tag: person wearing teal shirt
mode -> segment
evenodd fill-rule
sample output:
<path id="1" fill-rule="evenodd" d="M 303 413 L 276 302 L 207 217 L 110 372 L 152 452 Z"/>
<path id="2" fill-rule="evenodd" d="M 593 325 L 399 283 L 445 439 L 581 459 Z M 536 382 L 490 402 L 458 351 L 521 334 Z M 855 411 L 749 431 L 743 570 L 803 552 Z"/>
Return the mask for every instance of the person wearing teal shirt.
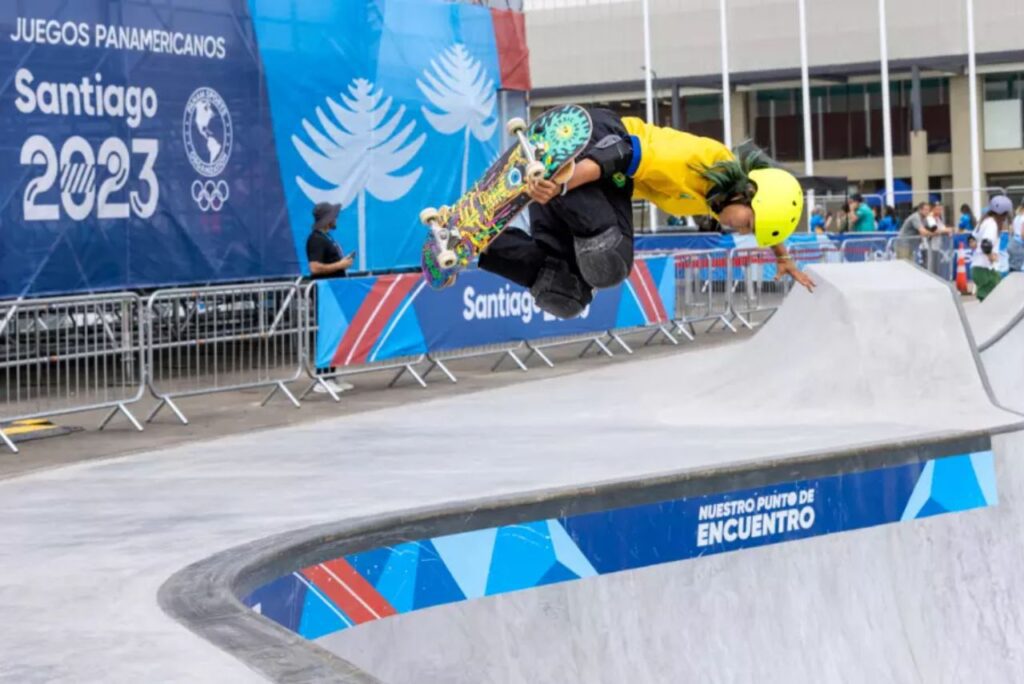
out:
<path id="1" fill-rule="evenodd" d="M 854 232 L 870 232 L 875 231 L 875 221 L 874 214 L 870 207 L 863 200 L 862 194 L 853 194 L 850 197 L 849 231 Z"/>

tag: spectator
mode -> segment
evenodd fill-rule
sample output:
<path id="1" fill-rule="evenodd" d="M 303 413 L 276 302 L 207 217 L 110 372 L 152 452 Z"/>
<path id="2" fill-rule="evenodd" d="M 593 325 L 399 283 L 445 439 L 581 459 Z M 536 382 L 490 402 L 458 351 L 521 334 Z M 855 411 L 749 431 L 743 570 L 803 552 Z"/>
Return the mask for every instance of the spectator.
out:
<path id="1" fill-rule="evenodd" d="M 896 209 L 890 205 L 886 207 L 885 214 L 879 222 L 878 229 L 879 231 L 890 232 L 895 232 L 899 226 Z"/>
<path id="2" fill-rule="evenodd" d="M 925 222 L 929 236 L 924 242 L 923 246 L 925 251 L 923 255 L 926 259 L 925 263 L 928 270 L 943 278 L 949 278 L 950 274 L 945 272 L 944 266 L 952 263 L 948 256 L 951 252 L 952 244 L 951 236 L 954 231 L 945 224 L 944 217 L 944 208 L 942 204 L 937 203 L 932 206 L 931 211 Z"/>
<path id="3" fill-rule="evenodd" d="M 971 276 L 976 285 L 976 295 L 979 301 L 983 301 L 999 283 L 1001 278 L 998 268 L 1000 234 L 1007 226 L 1007 222 L 1013 210 L 1012 204 L 1006 196 L 996 196 L 991 199 L 987 212 L 974 232 L 978 247 L 972 255 L 971 266 Z"/>
<path id="4" fill-rule="evenodd" d="M 1014 236 L 1021 240 L 1024 240 L 1024 201 L 1022 201 L 1013 220 L 1012 227 Z"/>
<path id="5" fill-rule="evenodd" d="M 875 230 L 875 225 L 874 214 L 870 207 L 864 201 L 862 196 L 858 193 L 850 196 L 848 220 L 849 228 L 850 232 L 871 232 Z"/>
<path id="6" fill-rule="evenodd" d="M 914 253 L 930 235 L 927 225 L 927 221 L 931 216 L 931 206 L 929 202 L 921 202 L 916 209 L 903 223 L 899 231 L 896 242 L 896 250 L 897 258 L 908 260 L 912 260 Z"/>
<path id="7" fill-rule="evenodd" d="M 925 238 L 931 236 L 926 225 L 927 220 L 931 215 L 931 206 L 929 202 L 922 202 L 916 207 L 916 211 L 907 218 L 903 223 L 899 231 L 898 238 L 903 239 L 918 237 Z"/>
<path id="8" fill-rule="evenodd" d="M 840 211 L 835 215 L 835 231 L 839 233 L 846 233 L 849 229 L 850 204 L 847 200 L 843 205 Z"/>
<path id="9" fill-rule="evenodd" d="M 975 294 L 975 285 L 971 273 L 971 266 L 972 256 L 977 247 L 977 240 L 973 234 L 970 234 L 967 239 L 967 246 L 965 258 L 965 267 L 967 275 L 968 285 L 968 294 Z"/>
<path id="10" fill-rule="evenodd" d="M 975 228 L 976 224 L 976 220 L 970 205 L 965 203 L 960 206 L 960 216 L 958 226 L 958 230 L 962 232 L 972 232 Z"/>
<path id="11" fill-rule="evenodd" d="M 824 232 L 826 228 L 826 222 L 823 208 L 819 205 L 814 207 L 809 220 L 810 231 L 813 233 L 817 233 Z"/>
<path id="12" fill-rule="evenodd" d="M 1024 270 L 1024 202 L 1019 206 L 1012 223 L 1012 231 L 1008 242 L 1007 253 L 1009 269 L 1012 272 L 1019 272 Z"/>
<path id="13" fill-rule="evenodd" d="M 345 277 L 347 269 L 351 267 L 354 261 L 354 253 L 344 257 L 341 247 L 329 233 L 337 228 L 337 220 L 342 205 L 320 202 L 313 209 L 314 224 L 306 243 L 306 253 L 313 280 L 336 277 Z M 337 393 L 355 388 L 349 383 L 328 378 L 317 383 L 314 388 L 314 392 L 327 394 L 329 388 Z M 335 371 L 334 367 L 316 368 L 317 375 L 332 375 Z"/>

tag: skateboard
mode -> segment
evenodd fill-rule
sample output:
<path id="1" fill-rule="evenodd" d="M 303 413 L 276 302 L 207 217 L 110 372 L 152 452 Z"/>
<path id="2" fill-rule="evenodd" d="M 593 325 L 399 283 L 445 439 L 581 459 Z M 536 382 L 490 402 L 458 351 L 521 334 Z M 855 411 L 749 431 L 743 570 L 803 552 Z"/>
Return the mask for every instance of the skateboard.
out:
<path id="1" fill-rule="evenodd" d="M 452 205 L 425 209 L 420 214 L 420 221 L 429 229 L 421 253 L 421 265 L 424 278 L 435 290 L 453 285 L 459 271 L 464 269 L 499 236 L 506 227 L 531 201 L 527 193 L 527 180 L 533 178 L 550 179 L 569 166 L 584 149 L 591 137 L 592 125 L 588 112 L 579 106 L 567 105 L 550 109 L 528 125 L 520 118 L 511 119 L 506 126 L 508 133 L 516 139 L 515 143 L 499 157 L 473 186 Z"/>

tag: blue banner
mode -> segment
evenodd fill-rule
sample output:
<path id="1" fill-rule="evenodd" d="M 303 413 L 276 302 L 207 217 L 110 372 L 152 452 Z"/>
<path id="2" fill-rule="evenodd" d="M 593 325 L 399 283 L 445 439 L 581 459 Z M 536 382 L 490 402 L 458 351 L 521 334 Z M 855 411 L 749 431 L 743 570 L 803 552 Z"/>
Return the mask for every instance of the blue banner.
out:
<path id="1" fill-rule="evenodd" d="M 299 272 L 287 221 L 256 44 L 240 1 L 208 0 L 201 9 L 169 8 L 165 2 L 90 0 L 37 0 L 31 3 L 4 3 L 0 11 L 0 71 L 4 76 L 0 106 L 3 137 L 0 155 L 0 296 L 10 296 L 287 276 Z"/>
<path id="2" fill-rule="evenodd" d="M 311 639 L 382 618 L 434 606 L 672 562 L 997 505 L 998 497 L 993 452 L 983 451 L 920 462 L 615 509 L 424 539 L 353 554 L 297 570 L 254 591 L 244 602 L 285 627 Z"/>
<path id="3" fill-rule="evenodd" d="M 4 77 L 0 100 L 0 297 L 290 277 L 308 272 L 305 247 L 316 201 L 342 204 L 337 236 L 346 253 L 355 251 L 357 269 L 386 270 L 417 265 L 425 229 L 417 222 L 420 209 L 454 201 L 498 154 L 503 129 L 498 89 L 528 86 L 521 16 L 467 4 L 427 0 L 369 0 L 365 2 L 297 2 L 293 0 L 218 0 L 169 4 L 164 0 L 41 0 L 0 6 L 0 72 Z"/>
<path id="4" fill-rule="evenodd" d="M 439 292 L 426 287 L 419 273 L 318 281 L 317 285 L 318 336 L 317 341 L 317 367 L 358 365 L 422 353 L 451 351 L 469 347 L 602 332 L 607 330 L 647 326 L 667 322 L 675 312 L 675 261 L 671 256 L 637 260 L 630 277 L 617 287 L 599 290 L 590 306 L 578 318 L 563 320 L 539 310 L 529 291 L 495 275 L 474 269 L 461 273 L 455 285 Z"/>
<path id="5" fill-rule="evenodd" d="M 381 270 L 419 263 L 419 250 L 426 233 L 417 216 L 422 208 L 454 202 L 498 155 L 501 133 L 496 93 L 502 82 L 491 12 L 484 7 L 419 0 L 389 0 L 385 2 L 296 2 L 292 0 L 250 0 L 272 104 L 274 132 L 297 254 L 305 265 L 304 245 L 310 229 L 312 205 L 321 201 L 343 204 L 337 236 L 347 253 L 355 250 L 357 270 Z"/>

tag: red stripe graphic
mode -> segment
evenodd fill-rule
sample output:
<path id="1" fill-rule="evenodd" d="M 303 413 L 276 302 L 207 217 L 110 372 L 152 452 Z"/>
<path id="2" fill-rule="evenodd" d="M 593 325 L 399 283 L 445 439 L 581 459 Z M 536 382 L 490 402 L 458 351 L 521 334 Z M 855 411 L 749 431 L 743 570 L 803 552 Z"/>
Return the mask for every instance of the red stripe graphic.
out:
<path id="1" fill-rule="evenodd" d="M 360 624 L 396 614 L 395 610 L 383 596 L 368 582 L 344 559 L 337 559 L 301 570 L 301 574 L 309 580 L 319 589 L 356 624 Z"/>
<path id="2" fill-rule="evenodd" d="M 660 323 L 668 321 L 667 313 L 647 264 L 642 260 L 636 260 L 629 278 L 643 311 L 648 324 Z"/>
<path id="3" fill-rule="evenodd" d="M 373 284 L 369 293 L 359 308 L 340 342 L 332 360 L 332 365 L 345 366 L 364 363 L 378 340 L 387 323 L 421 276 L 415 274 L 380 276 Z"/>

